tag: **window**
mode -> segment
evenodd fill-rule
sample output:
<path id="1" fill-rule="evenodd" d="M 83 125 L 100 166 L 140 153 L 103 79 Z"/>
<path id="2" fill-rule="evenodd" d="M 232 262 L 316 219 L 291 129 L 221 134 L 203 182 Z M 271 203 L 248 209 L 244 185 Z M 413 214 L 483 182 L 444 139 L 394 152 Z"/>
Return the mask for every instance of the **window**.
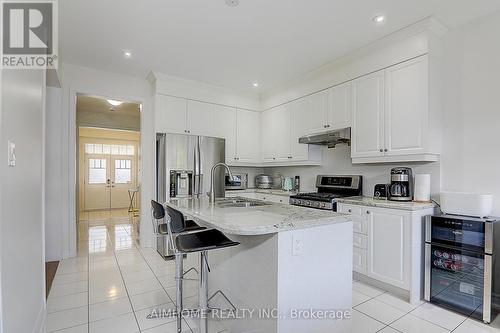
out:
<path id="1" fill-rule="evenodd" d="M 96 144 L 87 143 L 85 146 L 85 152 L 88 154 L 108 154 L 126 156 L 133 156 L 135 152 L 135 148 L 134 145 L 118 145 L 100 144 Z"/>
<path id="2" fill-rule="evenodd" d="M 106 159 L 88 159 L 89 166 L 88 169 L 89 170 L 88 181 L 89 184 L 105 184 L 107 180 L 106 177 Z"/>
<path id="3" fill-rule="evenodd" d="M 128 183 L 132 181 L 131 176 L 131 160 L 115 160 L 115 183 L 119 184 L 123 184 Z"/>

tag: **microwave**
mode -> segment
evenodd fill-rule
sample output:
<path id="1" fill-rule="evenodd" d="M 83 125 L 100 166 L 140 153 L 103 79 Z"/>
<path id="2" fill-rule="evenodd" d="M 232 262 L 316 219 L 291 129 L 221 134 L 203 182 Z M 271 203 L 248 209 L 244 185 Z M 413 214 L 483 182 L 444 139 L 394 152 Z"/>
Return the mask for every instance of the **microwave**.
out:
<path id="1" fill-rule="evenodd" d="M 233 173 L 233 179 L 230 179 L 229 175 L 225 174 L 225 190 L 242 190 L 247 189 L 248 185 L 248 174 L 243 174 Z"/>

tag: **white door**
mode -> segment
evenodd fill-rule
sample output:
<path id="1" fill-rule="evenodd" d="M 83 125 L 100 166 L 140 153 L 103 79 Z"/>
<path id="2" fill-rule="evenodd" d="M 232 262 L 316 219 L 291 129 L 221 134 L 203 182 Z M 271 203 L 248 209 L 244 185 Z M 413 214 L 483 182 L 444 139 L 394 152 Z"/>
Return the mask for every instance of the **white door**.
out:
<path id="1" fill-rule="evenodd" d="M 225 154 L 226 162 L 229 163 L 236 161 L 236 141 L 237 117 L 237 113 L 236 108 L 223 106 L 215 106 L 213 119 L 214 121 L 214 137 L 225 138 Z"/>
<path id="2" fill-rule="evenodd" d="M 183 98 L 180 98 L 157 94 L 156 98 L 155 127 L 157 132 L 164 133 L 173 133 L 186 134 L 188 130 L 187 127 L 187 100 Z"/>
<path id="3" fill-rule="evenodd" d="M 308 129 L 307 134 L 312 134 L 328 130 L 328 92 L 327 90 L 316 93 L 304 98 L 305 102 L 303 105 L 305 108 L 304 112 L 308 115 Z"/>
<path id="4" fill-rule="evenodd" d="M 351 157 L 376 157 L 384 155 L 384 72 L 380 71 L 360 78 L 353 81 L 352 85 L 353 93 L 353 114 L 351 139 L 352 137 Z"/>
<path id="5" fill-rule="evenodd" d="M 134 156 L 117 156 L 113 155 L 111 158 L 111 192 L 110 201 L 111 199 L 110 207 L 114 209 L 121 208 L 128 208 L 130 203 L 129 194 L 129 189 L 133 189 L 136 183 L 136 164 Z"/>
<path id="6" fill-rule="evenodd" d="M 352 89 L 351 87 L 351 83 L 348 83 L 333 87 L 328 90 L 328 103 L 328 129 L 341 129 L 346 128 L 351 126 L 351 107 L 352 97 L 351 93 Z"/>
<path id="7" fill-rule="evenodd" d="M 111 168 L 110 165 L 110 155 L 95 154 L 85 154 L 85 158 L 84 162 L 85 170 L 84 182 L 85 186 L 84 191 L 84 203 L 85 205 L 84 210 L 97 210 L 110 209 L 111 174 L 110 173 Z"/>
<path id="8" fill-rule="evenodd" d="M 187 127 L 188 133 L 193 135 L 210 136 L 214 136 L 213 125 L 214 104 L 196 101 L 188 100 L 187 103 Z"/>
<path id="9" fill-rule="evenodd" d="M 261 119 L 262 127 L 261 125 L 262 131 L 262 157 L 264 162 L 272 162 L 275 158 L 275 152 L 276 150 L 274 136 L 275 107 L 262 113 Z"/>
<path id="10" fill-rule="evenodd" d="M 290 142 L 290 132 L 291 126 L 290 122 L 291 118 L 290 113 L 290 107 L 289 103 L 282 105 L 275 108 L 274 113 L 273 125 L 274 129 L 273 133 L 273 139 L 275 142 L 275 155 L 276 161 L 288 161 L 291 159 Z"/>
<path id="11" fill-rule="evenodd" d="M 136 189 L 137 185 L 137 143 L 130 141 L 116 141 L 106 140 L 105 143 L 101 142 L 85 143 L 83 146 L 85 150 L 84 157 L 84 165 L 83 169 L 84 175 L 83 194 L 84 198 L 83 205 L 83 211 L 95 210 L 128 208 L 130 203 L 128 189 Z"/>
<path id="12" fill-rule="evenodd" d="M 304 161 L 308 160 L 309 145 L 305 144 L 301 144 L 298 142 L 299 138 L 310 133 L 308 133 L 308 121 L 311 116 L 304 107 L 304 101 L 305 100 L 301 99 L 290 103 L 290 115 L 291 119 L 290 148 L 291 153 L 290 156 L 292 161 Z"/>
<path id="13" fill-rule="evenodd" d="M 385 75 L 385 89 L 386 93 L 385 104 L 385 147 L 388 150 L 386 155 L 395 155 L 416 154 L 424 152 L 425 145 L 424 141 L 427 135 L 425 131 L 428 127 L 428 72 L 427 55 L 419 58 L 388 68 Z"/>
<path id="14" fill-rule="evenodd" d="M 238 162 L 249 162 L 256 163 L 260 161 L 261 133 L 260 127 L 261 123 L 260 112 L 249 111 L 238 109 L 237 112 L 237 138 L 236 142 L 237 146 L 236 150 L 236 154 Z"/>
<path id="15" fill-rule="evenodd" d="M 368 246 L 367 275 L 373 278 L 400 288 L 409 290 L 410 284 L 410 233 L 411 219 L 409 214 L 389 209 L 370 209 L 368 216 Z"/>

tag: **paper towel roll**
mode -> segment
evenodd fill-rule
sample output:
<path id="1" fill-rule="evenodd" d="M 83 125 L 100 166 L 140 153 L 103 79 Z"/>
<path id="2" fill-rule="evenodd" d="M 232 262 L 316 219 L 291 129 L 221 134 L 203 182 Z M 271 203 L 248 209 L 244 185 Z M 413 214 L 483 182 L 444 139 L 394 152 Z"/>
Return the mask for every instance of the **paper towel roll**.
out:
<path id="1" fill-rule="evenodd" d="M 415 174 L 415 186 L 414 201 L 423 202 L 429 202 L 430 200 L 430 174 Z"/>

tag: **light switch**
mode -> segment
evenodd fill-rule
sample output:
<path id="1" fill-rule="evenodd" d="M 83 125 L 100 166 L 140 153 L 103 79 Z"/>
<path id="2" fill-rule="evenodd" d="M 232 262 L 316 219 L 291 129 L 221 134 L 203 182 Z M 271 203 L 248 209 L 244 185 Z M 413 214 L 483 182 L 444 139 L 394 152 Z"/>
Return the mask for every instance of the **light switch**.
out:
<path id="1" fill-rule="evenodd" d="M 9 140 L 8 143 L 8 166 L 15 167 L 16 163 L 15 146 L 16 148 L 15 143 Z"/>
<path id="2" fill-rule="evenodd" d="M 302 233 L 296 232 L 292 234 L 292 255 L 294 256 L 298 256 L 303 255 L 304 251 L 303 237 Z"/>

